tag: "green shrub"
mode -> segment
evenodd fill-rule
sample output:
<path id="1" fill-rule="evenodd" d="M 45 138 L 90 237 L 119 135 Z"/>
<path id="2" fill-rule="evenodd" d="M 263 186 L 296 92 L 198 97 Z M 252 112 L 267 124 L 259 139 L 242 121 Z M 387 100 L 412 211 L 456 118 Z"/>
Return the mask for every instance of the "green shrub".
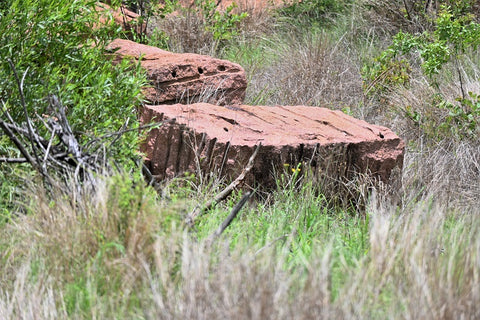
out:
<path id="1" fill-rule="evenodd" d="M 47 96 L 55 93 L 67 108 L 68 116 L 73 129 L 92 137 L 119 129 L 129 118 L 132 124 L 136 123 L 135 106 L 139 104 L 140 90 L 145 81 L 136 69 L 125 63 L 117 67 L 112 66 L 111 62 L 104 56 L 103 47 L 109 41 L 111 28 L 93 28 L 97 20 L 97 14 L 94 9 L 95 1 L 77 1 L 72 3 L 66 0 L 61 3 L 46 0 L 34 1 L 18 1 L 14 0 L 0 23 L 0 27 L 4 30 L 0 39 L 0 51 L 3 58 L 0 68 L 0 97 L 16 120 L 20 123 L 25 121 L 20 102 L 19 90 L 16 86 L 12 70 L 7 60 L 13 61 L 17 72 L 24 76 L 24 90 L 27 106 L 33 118 L 35 114 L 49 114 Z M 136 135 L 125 135 L 124 152 L 130 150 L 136 139 Z"/>
<path id="2" fill-rule="evenodd" d="M 413 33 L 435 30 L 435 21 L 442 6 L 451 8 L 452 14 L 456 17 L 472 14 L 478 18 L 480 14 L 478 5 L 475 0 L 414 0 L 362 0 L 360 2 L 367 11 L 367 19 L 370 20 L 371 24 L 380 28 L 389 35 L 402 31 Z"/>
<path id="3" fill-rule="evenodd" d="M 232 12 L 237 6 L 234 2 L 226 8 L 226 10 L 222 12 L 217 9 L 217 4 L 215 0 L 195 0 L 195 7 L 194 11 L 198 14 L 203 17 L 205 25 L 205 30 L 211 32 L 214 40 L 230 40 L 233 36 L 237 35 L 238 30 L 237 29 L 238 23 L 248 16 L 245 12 L 238 14 Z"/>
<path id="4" fill-rule="evenodd" d="M 1 108 L 6 108 L 16 123 L 21 124 L 27 122 L 22 100 L 24 98 L 29 117 L 39 128 L 43 128 L 43 119 L 53 116 L 48 97 L 55 94 L 64 106 L 71 126 L 78 140 L 83 144 L 108 133 L 116 131 L 126 124 L 131 128 L 137 127 L 136 108 L 141 100 L 141 88 L 145 83 L 145 78 L 138 68 L 126 63 L 114 66 L 104 54 L 104 47 L 116 32 L 115 26 L 98 26 L 98 14 L 95 9 L 96 1 L 88 0 L 71 1 L 27 0 L 9 0 L 3 2 L 0 23 L 1 32 L 0 39 L 0 92 Z M 131 157 L 136 155 L 139 133 L 135 130 L 123 135 L 113 143 L 105 143 L 109 160 L 114 159 L 118 163 L 132 167 Z M 16 156 L 15 151 L 4 136 L 0 133 L 0 157 Z M 11 175 L 13 164 L 0 164 L 0 170 L 7 176 Z M 23 97 L 15 80 L 14 70 L 23 81 Z M 5 120 L 5 115 L 2 111 L 0 117 Z"/>
<path id="5" fill-rule="evenodd" d="M 213 55 L 217 54 L 225 47 L 226 43 L 238 36 L 240 23 L 247 17 L 247 12 L 235 13 L 237 6 L 234 2 L 223 10 L 219 8 L 215 0 L 196 0 L 188 7 L 183 7 L 176 4 L 176 1 L 169 1 L 162 10 L 166 10 L 167 14 L 174 6 L 179 14 L 167 16 L 163 14 L 159 15 L 161 19 L 157 19 L 154 38 L 150 43 L 162 45 L 165 49 L 165 43 L 168 43 L 168 48 L 178 52 L 189 52 Z"/>
<path id="6" fill-rule="evenodd" d="M 436 30 L 416 35 L 409 33 L 400 32 L 395 35 L 391 45 L 372 63 L 363 67 L 364 87 L 366 95 L 381 95 L 389 91 L 394 90 L 396 86 L 408 86 L 412 69 L 417 65 L 421 67 L 421 72 L 429 78 L 431 87 L 436 91 L 432 99 L 433 107 L 445 110 L 447 114 L 440 123 L 431 123 L 437 121 L 425 115 L 424 119 L 414 110 L 407 110 L 412 119 L 430 128 L 434 128 L 433 135 L 438 134 L 446 130 L 458 137 L 475 138 L 478 134 L 477 126 L 480 122 L 480 112 L 478 106 L 478 94 L 470 92 L 466 94 L 463 85 L 464 79 L 459 69 L 462 57 L 468 52 L 476 50 L 480 44 L 480 24 L 474 22 L 472 15 L 455 16 L 449 8 L 444 8 L 439 14 L 435 22 Z M 439 89 L 439 80 L 437 76 L 444 66 L 452 62 L 456 67 L 462 94 L 454 103 L 443 97 Z"/>

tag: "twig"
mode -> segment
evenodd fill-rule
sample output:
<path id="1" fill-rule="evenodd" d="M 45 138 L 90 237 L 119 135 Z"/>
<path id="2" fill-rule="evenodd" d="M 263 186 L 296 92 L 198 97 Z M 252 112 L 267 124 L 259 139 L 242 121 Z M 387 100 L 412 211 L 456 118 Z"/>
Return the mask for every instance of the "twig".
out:
<path id="1" fill-rule="evenodd" d="M 56 131 L 54 127 L 51 132 L 51 137 L 49 141 L 48 145 L 46 149 L 45 154 L 42 165 L 44 169 L 46 169 L 47 161 L 52 143 L 55 137 L 55 135 Z"/>
<path id="2" fill-rule="evenodd" d="M 17 133 L 17 134 L 25 136 L 28 138 L 29 138 L 29 134 L 28 130 L 18 126 L 14 124 L 12 124 L 16 122 L 11 121 L 13 122 L 11 123 L 4 122 L 5 126 Z M 47 140 L 46 140 L 42 137 L 40 137 L 36 134 L 34 133 L 36 137 L 37 143 L 40 143 L 41 146 L 47 146 L 48 144 Z M 7 115 L 9 114 L 3 113 Z"/>
<path id="3" fill-rule="evenodd" d="M 211 243 L 222 234 L 235 218 L 240 211 L 251 196 L 252 192 L 248 191 L 235 206 L 232 210 L 230 214 L 228 216 L 222 223 L 219 227 L 209 238 L 209 243 Z"/>
<path id="4" fill-rule="evenodd" d="M 155 187 L 156 188 L 158 188 L 160 185 L 156 182 L 155 178 L 147 166 L 143 163 L 142 164 L 142 172 L 148 179 L 148 185 L 151 185 Z"/>
<path id="5" fill-rule="evenodd" d="M 219 175 L 222 176 L 223 174 L 225 164 L 227 160 L 228 154 L 228 152 L 230 148 L 230 141 L 227 141 L 224 152 L 222 159 L 221 167 L 220 168 Z"/>
<path id="6" fill-rule="evenodd" d="M 133 156 L 131 159 L 138 167 L 141 163 L 142 170 L 142 173 L 145 177 L 149 186 L 153 186 L 155 189 L 160 190 L 160 185 L 155 179 L 155 178 L 148 167 L 146 166 L 144 162 L 138 159 L 135 159 Z"/>
<path id="7" fill-rule="evenodd" d="M 175 122 L 177 118 L 173 118 L 165 121 L 158 122 L 150 124 L 144 125 L 134 128 L 124 129 L 119 131 L 106 134 L 101 136 L 97 138 L 93 138 L 93 137 L 85 144 L 84 149 L 84 150 L 88 150 L 93 153 L 97 150 L 96 144 L 101 142 L 101 141 L 111 137 L 114 136 L 120 136 L 124 134 L 129 132 L 158 127 L 166 123 Z M 95 149 L 92 152 L 91 149 Z"/>
<path id="8" fill-rule="evenodd" d="M 8 108 L 6 106 L 4 101 L 2 99 L 2 107 L 3 105 L 2 111 L 3 113 L 8 119 L 12 124 L 15 123 L 13 119 L 8 111 Z"/>
<path id="9" fill-rule="evenodd" d="M 120 134 L 119 134 L 115 136 L 110 143 L 107 149 L 109 149 L 110 150 L 113 145 L 120 139 L 122 135 Z M 125 131 L 127 127 L 130 120 L 130 118 L 127 118 L 126 120 L 119 131 Z"/>
<path id="10" fill-rule="evenodd" d="M 459 79 L 461 92 L 462 96 L 463 101 L 464 100 L 466 99 L 466 95 L 465 93 L 463 81 L 459 64 L 457 55 L 456 57 L 455 55 L 455 63 Z"/>
<path id="11" fill-rule="evenodd" d="M 286 239 L 290 235 L 283 235 L 278 237 L 255 252 L 254 256 L 256 256 L 266 249 L 272 246 L 279 241 L 282 241 Z"/>
<path id="12" fill-rule="evenodd" d="M 407 4 L 405 0 L 403 0 L 404 5 L 407 17 L 408 20 L 412 22 L 412 20 L 411 16 L 410 11 Z M 428 5 L 428 0 L 427 2 L 427 7 Z"/>
<path id="13" fill-rule="evenodd" d="M 32 165 L 36 170 L 38 166 L 36 162 L 25 148 L 18 138 L 16 136 L 10 129 L 2 119 L 0 119 L 0 127 L 7 136 L 13 142 L 20 152 L 31 165 Z"/>
<path id="14" fill-rule="evenodd" d="M 0 157 L 0 163 L 24 163 L 29 161 L 25 158 L 12 158 Z"/>
<path id="15" fill-rule="evenodd" d="M 250 158 L 246 167 L 242 171 L 239 176 L 222 191 L 213 199 L 208 201 L 203 208 L 197 206 L 187 217 L 185 221 L 187 225 L 192 226 L 194 225 L 194 221 L 199 215 L 215 206 L 218 203 L 223 200 L 243 181 L 245 177 L 250 171 L 253 167 L 255 159 L 258 153 L 261 146 L 261 142 L 256 146 L 255 150 Z"/>
<path id="16" fill-rule="evenodd" d="M 202 170 L 200 162 L 200 157 L 202 152 L 205 147 L 206 143 L 206 133 L 202 133 L 200 144 L 197 149 L 195 153 L 195 159 L 197 174 L 200 180 L 200 184 L 204 183 L 203 182 L 203 179 Z"/>
<path id="17" fill-rule="evenodd" d="M 35 148 L 34 141 L 39 142 L 36 138 L 34 140 L 33 127 L 29 117 L 24 95 L 23 88 L 24 81 L 29 68 L 27 68 L 23 75 L 20 81 L 16 68 L 11 59 L 7 59 L 11 67 L 18 86 L 21 102 L 25 116 L 26 121 L 29 134 L 29 138 L 34 156 L 38 165 L 39 170 L 41 170 L 41 173 L 45 175 L 46 173 L 40 165 L 40 159 L 37 153 Z"/>
<path id="18" fill-rule="evenodd" d="M 320 144 L 318 143 L 316 144 L 311 157 L 309 161 L 308 167 L 309 166 L 310 168 L 312 164 L 316 154 L 317 150 L 318 148 L 319 150 L 319 146 Z"/>

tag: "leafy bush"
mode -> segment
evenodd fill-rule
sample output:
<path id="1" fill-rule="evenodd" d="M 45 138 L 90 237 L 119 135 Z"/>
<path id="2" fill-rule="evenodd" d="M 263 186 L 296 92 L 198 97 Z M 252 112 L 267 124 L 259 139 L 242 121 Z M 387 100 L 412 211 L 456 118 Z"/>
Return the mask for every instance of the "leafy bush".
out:
<path id="1" fill-rule="evenodd" d="M 393 39 L 393 43 L 371 64 L 364 67 L 363 72 L 365 83 L 365 91 L 367 95 L 377 94 L 393 90 L 397 86 L 408 86 L 411 72 L 415 65 L 419 65 L 422 71 L 430 80 L 430 85 L 437 91 L 431 100 L 435 107 L 446 110 L 447 114 L 441 123 L 431 124 L 434 119 L 430 118 L 423 119 L 424 124 L 432 128 L 450 131 L 456 136 L 476 138 L 478 134 L 477 126 L 480 122 L 480 112 L 478 106 L 478 94 L 470 92 L 466 94 L 463 84 L 464 80 L 459 68 L 462 56 L 471 50 L 476 50 L 480 44 L 480 24 L 474 22 L 471 15 L 456 17 L 449 8 L 443 8 L 435 22 L 436 30 L 416 35 L 409 33 L 399 32 Z M 449 63 L 453 63 L 456 67 L 462 95 L 453 102 L 444 98 L 438 90 L 439 85 L 437 76 L 442 68 Z M 413 121 L 421 121 L 420 116 L 415 110 L 407 110 Z M 435 130 L 434 134 L 441 133 Z"/>
<path id="2" fill-rule="evenodd" d="M 435 27 L 435 20 L 439 11 L 442 6 L 451 8 L 451 11 L 455 17 L 458 17 L 470 14 L 480 17 L 479 7 L 476 0 L 407 0 L 362 0 L 361 2 L 367 11 L 366 17 L 375 26 L 383 32 L 387 31 L 388 35 L 394 34 L 402 30 L 407 32 L 414 33 L 433 30 Z"/>
<path id="3" fill-rule="evenodd" d="M 116 131 L 126 125 L 131 128 L 137 127 L 136 108 L 140 102 L 140 91 L 146 80 L 138 69 L 126 63 L 114 67 L 104 54 L 104 46 L 117 31 L 113 26 L 99 26 L 98 21 L 98 14 L 95 9 L 96 1 L 88 0 L 73 1 L 63 0 L 54 2 L 47 0 L 9 0 L 3 2 L 0 23 L 1 32 L 0 39 L 0 98 L 2 111 L 7 109 L 17 124 L 26 123 L 28 113 L 30 120 L 42 127 L 43 120 L 53 116 L 49 99 L 50 95 L 55 95 L 65 107 L 68 120 L 79 141 L 90 141 L 110 132 Z M 107 146 L 109 158 L 132 167 L 130 158 L 136 154 L 138 139 L 138 132 L 134 130 L 123 135 L 117 140 Z M 0 133 L 0 158 L 15 155 L 7 140 Z M 10 164 L 0 164 L 0 170 L 7 176 L 13 171 Z M 14 70 L 22 81 L 23 96 L 16 81 Z M 2 184 L 9 184 L 13 180 L 3 180 Z M 0 115 L 4 120 L 6 115 L 3 111 Z M 27 113 L 23 110 L 23 100 L 26 107 Z"/>
<path id="4" fill-rule="evenodd" d="M 237 35 L 237 30 L 236 28 L 239 22 L 246 18 L 247 14 L 243 13 L 237 14 L 232 11 L 237 7 L 234 2 L 226 8 L 224 12 L 219 11 L 215 0 L 195 0 L 195 7 L 194 11 L 198 14 L 203 17 L 205 24 L 205 30 L 211 32 L 214 40 L 222 41 L 223 40 L 230 40 L 233 36 Z"/>
<path id="5" fill-rule="evenodd" d="M 0 26 L 4 31 L 0 40 L 0 51 L 3 58 L 0 71 L 1 90 L 0 97 L 12 114 L 18 117 L 18 123 L 24 121 L 20 103 L 20 98 L 8 60 L 12 60 L 17 71 L 24 76 L 24 89 L 27 107 L 31 114 L 49 114 L 47 96 L 55 93 L 68 109 L 68 116 L 73 129 L 91 136 L 96 136 L 120 128 L 128 118 L 134 123 L 136 119 L 135 106 L 139 104 L 140 90 L 144 80 L 132 65 L 122 64 L 115 68 L 104 55 L 103 47 L 111 38 L 109 28 L 95 27 L 97 20 L 97 14 L 95 10 L 95 1 L 86 0 L 73 2 L 67 1 L 53 3 L 47 0 L 35 1 L 31 0 L 23 1 L 12 0 L 10 8 L 0 22 Z M 126 145 L 134 143 L 136 136 L 126 135 Z"/>
<path id="6" fill-rule="evenodd" d="M 190 52 L 214 55 L 220 51 L 226 43 L 234 38 L 238 35 L 238 29 L 241 21 L 247 17 L 247 12 L 238 13 L 234 12 L 237 7 L 234 2 L 224 10 L 219 9 L 215 0 L 195 0 L 190 7 L 185 7 L 177 6 L 177 9 L 180 14 L 166 17 L 161 15 L 154 29 L 157 34 L 155 38 L 161 35 L 160 41 L 154 39 L 154 42 L 165 43 L 164 39 L 168 39 L 168 47 L 174 51 L 181 52 Z M 164 7 L 169 10 L 176 2 L 168 2 L 168 6 Z"/>

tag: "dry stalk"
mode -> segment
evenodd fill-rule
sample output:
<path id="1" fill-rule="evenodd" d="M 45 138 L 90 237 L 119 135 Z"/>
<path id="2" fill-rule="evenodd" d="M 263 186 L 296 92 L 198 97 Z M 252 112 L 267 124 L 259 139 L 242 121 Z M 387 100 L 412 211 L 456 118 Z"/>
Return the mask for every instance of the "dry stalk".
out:
<path id="1" fill-rule="evenodd" d="M 248 191 L 235 206 L 232 210 L 231 212 L 228 216 L 222 223 L 215 232 L 211 235 L 207 241 L 207 243 L 212 244 L 216 238 L 217 239 L 220 236 L 236 217 L 237 215 L 246 203 L 251 196 L 253 192 Z"/>

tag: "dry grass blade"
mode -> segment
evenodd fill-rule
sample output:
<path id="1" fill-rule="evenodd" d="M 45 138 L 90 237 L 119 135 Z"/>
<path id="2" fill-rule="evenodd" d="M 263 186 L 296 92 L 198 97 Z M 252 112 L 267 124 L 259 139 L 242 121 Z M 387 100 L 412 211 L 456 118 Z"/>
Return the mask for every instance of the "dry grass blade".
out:
<path id="1" fill-rule="evenodd" d="M 262 96 L 260 103 L 267 105 L 305 105 L 329 107 L 336 109 L 357 104 L 360 100 L 362 95 L 362 83 L 355 57 L 348 53 L 349 48 L 344 36 L 335 41 L 323 33 L 309 35 L 299 39 L 298 35 L 293 33 L 284 39 L 275 42 L 270 49 L 271 55 L 277 58 L 275 62 L 258 70 L 247 70 L 247 72 L 254 72 L 255 76 L 251 79 L 247 91 L 247 101 L 255 102 Z"/>

